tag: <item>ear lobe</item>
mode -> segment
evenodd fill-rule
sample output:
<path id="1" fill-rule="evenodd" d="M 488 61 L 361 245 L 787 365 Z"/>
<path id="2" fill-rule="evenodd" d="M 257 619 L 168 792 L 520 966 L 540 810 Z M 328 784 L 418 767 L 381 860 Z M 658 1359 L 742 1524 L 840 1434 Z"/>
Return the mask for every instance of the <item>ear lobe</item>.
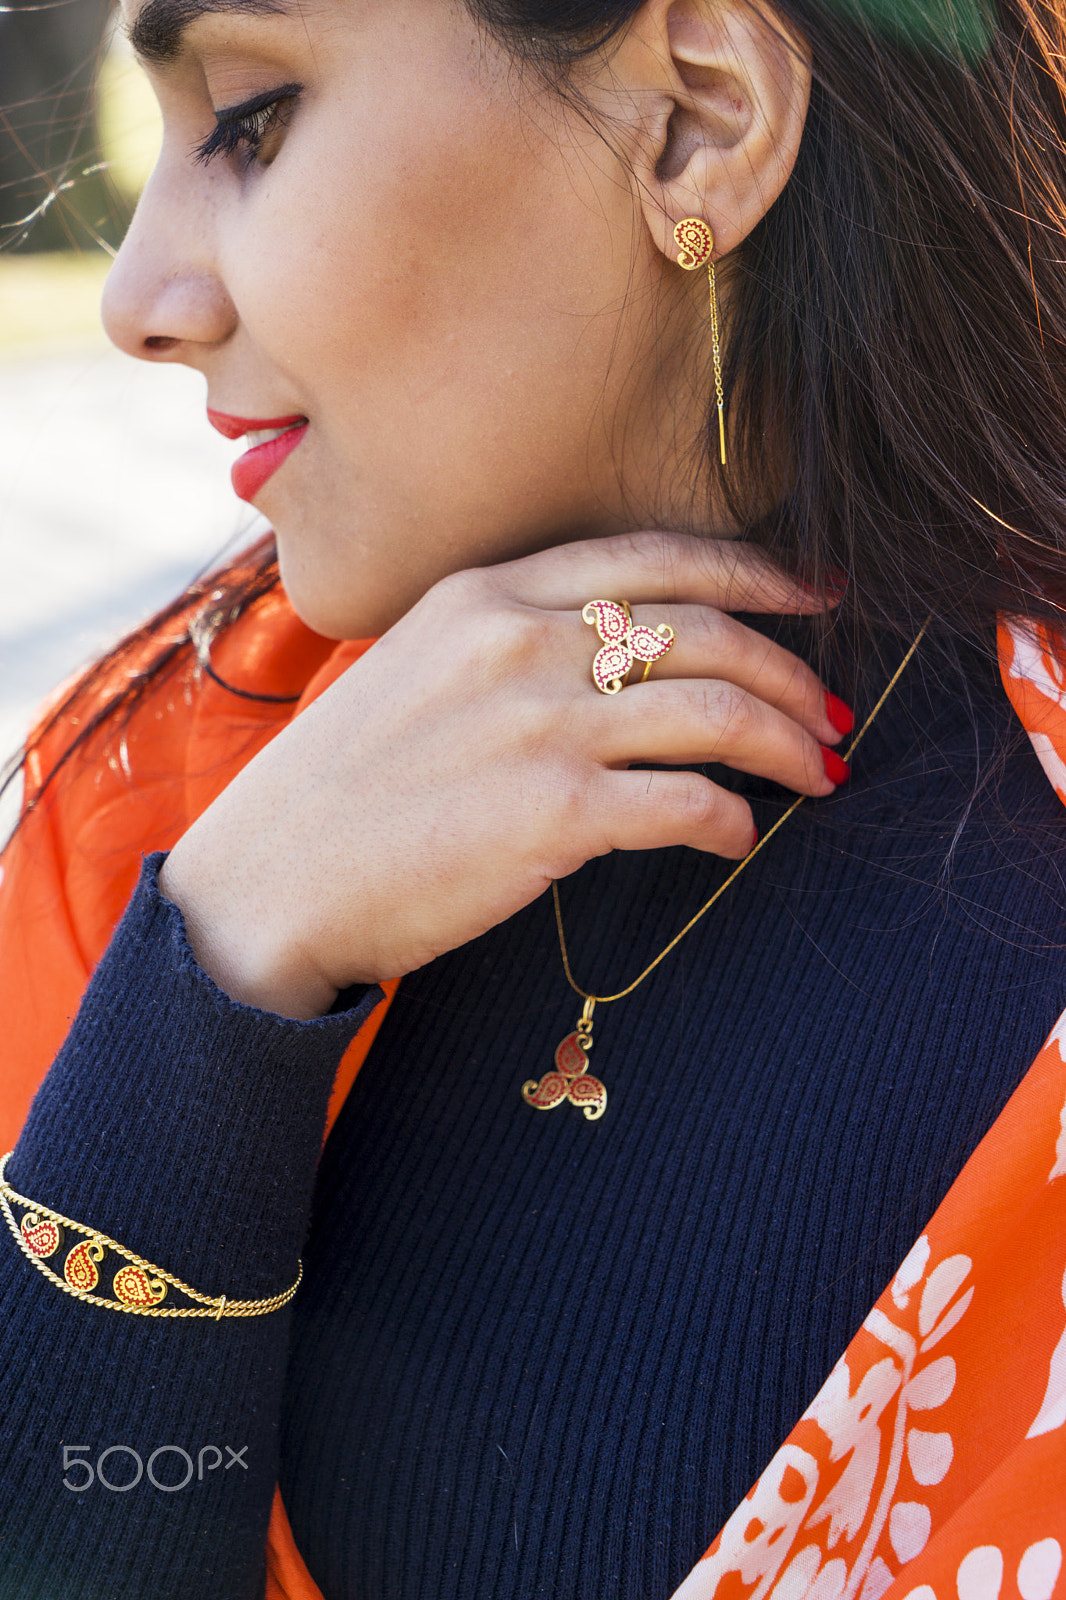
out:
<path id="1" fill-rule="evenodd" d="M 671 260 L 677 256 L 672 227 L 688 215 L 704 218 L 714 232 L 716 260 L 736 248 L 767 212 L 785 186 L 798 154 L 809 99 L 811 75 L 807 45 L 751 0 L 648 0 L 642 20 L 656 33 L 657 55 L 670 80 L 665 86 L 674 107 L 658 130 L 657 147 L 645 153 L 652 170 L 640 175 L 646 223 L 658 248 Z"/>

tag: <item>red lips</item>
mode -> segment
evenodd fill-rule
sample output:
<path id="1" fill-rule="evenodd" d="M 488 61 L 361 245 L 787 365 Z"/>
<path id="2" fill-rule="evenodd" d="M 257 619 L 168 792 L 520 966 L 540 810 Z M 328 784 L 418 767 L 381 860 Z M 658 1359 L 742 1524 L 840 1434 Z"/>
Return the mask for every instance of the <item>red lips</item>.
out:
<path id="1" fill-rule="evenodd" d="M 244 418 L 218 412 L 208 408 L 208 417 L 213 427 L 229 439 L 236 439 L 250 433 L 275 429 L 286 429 L 275 438 L 253 447 L 237 459 L 231 470 L 231 479 L 235 493 L 242 499 L 250 502 L 267 481 L 302 440 L 307 430 L 307 419 L 299 414 L 263 419 Z"/>

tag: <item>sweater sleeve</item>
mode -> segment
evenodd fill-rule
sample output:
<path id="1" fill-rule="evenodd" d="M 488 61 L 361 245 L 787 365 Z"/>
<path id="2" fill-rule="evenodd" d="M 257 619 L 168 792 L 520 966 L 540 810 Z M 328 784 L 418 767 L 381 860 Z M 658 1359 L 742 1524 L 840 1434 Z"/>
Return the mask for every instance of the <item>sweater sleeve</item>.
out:
<path id="1" fill-rule="evenodd" d="M 147 858 L 139 885 L 86 993 L 67 1040 L 38 1093 L 5 1175 L 12 1190 L 107 1236 L 206 1296 L 253 1300 L 271 1297 L 293 1284 L 307 1228 L 329 1096 L 340 1057 L 381 996 L 376 987 L 348 991 L 327 1017 L 300 1023 L 231 1001 L 199 968 L 188 945 L 180 912 L 158 894 L 156 857 Z M 289 1337 L 290 1307 L 247 1317 L 169 1318 L 131 1314 L 78 1300 L 45 1277 L 5 1226 L 0 1229 L 0 1423 L 5 1469 L 0 1480 L 0 1591 L 6 1600 L 260 1600 L 265 1584 L 265 1540 L 277 1470 L 278 1424 Z M 61 1245 L 45 1264 L 62 1277 L 65 1259 L 84 1237 L 63 1228 Z M 94 1293 L 107 1298 L 119 1258 L 107 1252 Z M 170 1286 L 160 1306 L 195 1305 Z"/>

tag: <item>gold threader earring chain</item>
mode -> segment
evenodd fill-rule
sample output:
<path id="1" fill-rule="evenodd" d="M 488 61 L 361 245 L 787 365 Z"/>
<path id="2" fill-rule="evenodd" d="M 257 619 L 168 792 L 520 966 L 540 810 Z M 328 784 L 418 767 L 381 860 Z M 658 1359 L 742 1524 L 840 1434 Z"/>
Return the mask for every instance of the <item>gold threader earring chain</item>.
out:
<path id="1" fill-rule="evenodd" d="M 674 239 L 678 249 L 677 263 L 687 272 L 706 266 L 708 278 L 713 365 L 717 409 L 721 465 L 726 466 L 727 459 L 722 370 L 720 321 L 715 262 L 713 258 L 714 240 L 713 232 L 704 219 L 691 216 L 680 221 L 674 228 Z"/>
<path id="2" fill-rule="evenodd" d="M 585 1003 L 575 1029 L 562 1040 L 555 1052 L 554 1068 L 538 1080 L 528 1080 L 521 1089 L 524 1100 L 536 1109 L 549 1110 L 566 1101 L 579 1107 L 589 1121 L 600 1119 L 607 1106 L 607 1089 L 602 1082 L 588 1072 L 588 1054 L 592 1045 L 593 1014 L 595 1007 L 621 1001 L 639 987 L 704 917 L 808 797 L 801 795 L 793 802 L 711 896 L 634 980 L 614 994 L 594 995 L 576 982 L 571 968 L 564 927 L 558 883 L 553 880 L 552 891 L 561 958 L 568 985 Z M 928 616 L 867 718 L 853 738 L 842 759 L 849 760 L 882 709 L 920 645 L 932 618 Z"/>

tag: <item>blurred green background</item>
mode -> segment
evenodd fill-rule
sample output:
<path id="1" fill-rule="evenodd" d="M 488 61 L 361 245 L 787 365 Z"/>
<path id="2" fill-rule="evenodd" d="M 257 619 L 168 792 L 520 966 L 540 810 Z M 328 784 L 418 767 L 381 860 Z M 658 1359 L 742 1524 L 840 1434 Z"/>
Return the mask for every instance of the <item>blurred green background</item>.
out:
<path id="1" fill-rule="evenodd" d="M 155 98 L 118 25 L 110 0 L 61 0 L 50 7 L 15 3 L 0 13 L 0 345 L 5 348 L 101 336 L 97 306 L 103 280 L 158 150 L 161 129 Z"/>

